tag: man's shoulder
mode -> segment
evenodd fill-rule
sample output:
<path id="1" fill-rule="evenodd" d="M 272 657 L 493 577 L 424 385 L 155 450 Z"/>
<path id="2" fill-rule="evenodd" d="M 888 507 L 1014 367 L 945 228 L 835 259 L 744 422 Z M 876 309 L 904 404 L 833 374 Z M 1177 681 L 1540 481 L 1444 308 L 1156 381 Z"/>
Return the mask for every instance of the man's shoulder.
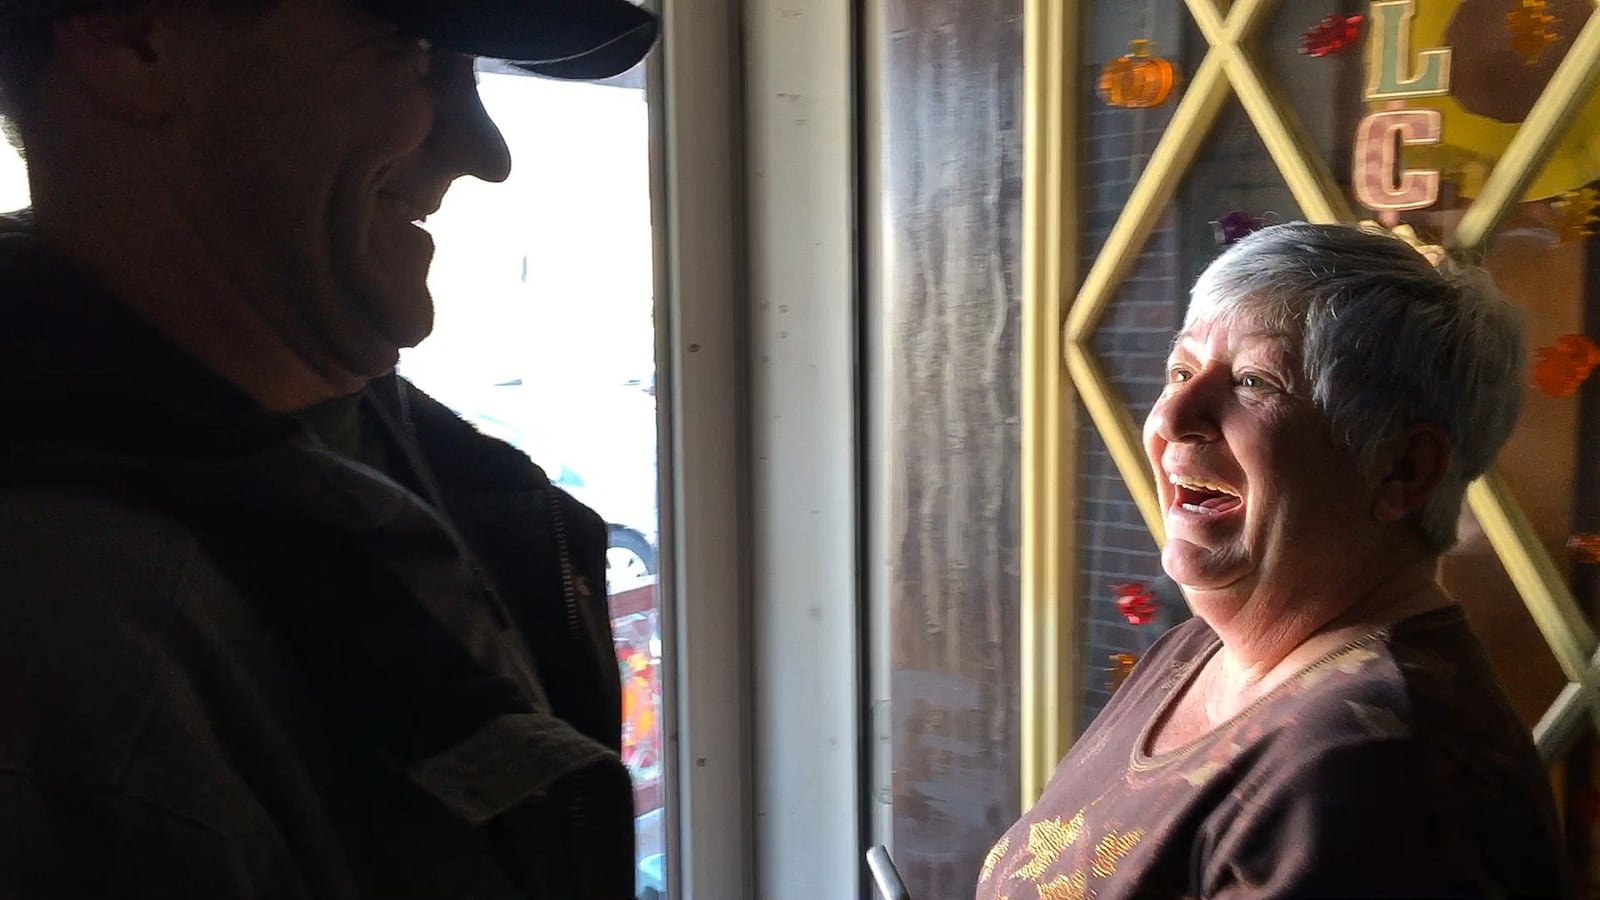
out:
<path id="1" fill-rule="evenodd" d="M 113 590 L 125 595 L 171 596 L 196 549 L 199 531 L 169 511 L 126 494 L 89 485 L 14 483 L 0 485 L 0 567 L 10 595 L 23 597 L 35 593 L 63 599 L 88 590 Z M 61 603 L 52 601 L 29 611 L 41 616 L 55 614 Z M 7 612 L 17 612 L 17 604 L 5 604 Z"/>
<path id="2" fill-rule="evenodd" d="M 251 877 L 291 872 L 263 811 L 232 767 L 240 755 L 282 746 L 282 735 L 260 729 L 260 700 L 251 684 L 240 685 L 238 659 L 251 651 L 226 642 L 240 596 L 212 558 L 200 530 L 165 510 L 108 492 L 75 487 L 0 484 L 0 684 L 0 788 L 7 792 L 0 828 L 18 829 L 36 853 L 0 852 L 4 875 L 60 878 L 87 861 L 134 865 L 139 876 L 236 891 L 231 881 L 249 863 Z M 103 840 L 106 844 L 83 858 L 53 852 L 56 846 L 88 852 Z"/>
<path id="3" fill-rule="evenodd" d="M 476 517 L 502 505 L 500 501 L 509 496 L 528 493 L 550 497 L 563 522 L 587 545 L 605 546 L 607 527 L 603 516 L 551 480 L 545 472 L 522 451 L 501 440 L 482 433 L 442 403 L 402 377 L 398 380 L 420 448 L 444 491 L 455 501 L 451 506 L 456 514 Z M 489 503 L 480 502 L 485 495 L 498 499 Z"/>
<path id="4" fill-rule="evenodd" d="M 92 766 L 113 767 L 135 741 L 152 697 L 173 672 L 173 631 L 192 615 L 185 608 L 189 598 L 221 584 L 195 530 L 164 511 L 110 494 L 90 489 L 0 484 L 0 579 L 6 600 L 0 607 L 0 679 L 22 690 L 0 692 L 0 763 L 24 766 L 65 743 Z"/>

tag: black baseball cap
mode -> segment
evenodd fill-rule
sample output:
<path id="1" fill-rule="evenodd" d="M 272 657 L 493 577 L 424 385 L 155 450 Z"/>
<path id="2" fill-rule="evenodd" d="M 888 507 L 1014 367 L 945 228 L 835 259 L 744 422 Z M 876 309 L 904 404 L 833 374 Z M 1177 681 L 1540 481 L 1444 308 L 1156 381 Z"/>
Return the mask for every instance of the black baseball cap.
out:
<path id="1" fill-rule="evenodd" d="M 351 0 L 355 5 L 442 49 L 502 61 L 547 77 L 575 80 L 605 79 L 627 72 L 649 52 L 658 34 L 657 16 L 627 0 Z M 0 33 L 103 6 L 105 0 L 0 0 Z"/>
<path id="2" fill-rule="evenodd" d="M 632 68 L 650 51 L 659 30 L 656 16 L 627 0 L 356 0 L 362 7 L 445 50 L 504 61 L 544 76 L 575 80 L 590 80 L 614 77 Z"/>

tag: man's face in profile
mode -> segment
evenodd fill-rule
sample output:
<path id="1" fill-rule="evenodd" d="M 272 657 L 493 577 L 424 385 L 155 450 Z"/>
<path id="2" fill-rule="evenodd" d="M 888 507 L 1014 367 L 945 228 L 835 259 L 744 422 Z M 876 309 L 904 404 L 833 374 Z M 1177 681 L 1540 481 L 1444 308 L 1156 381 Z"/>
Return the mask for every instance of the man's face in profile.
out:
<path id="1" fill-rule="evenodd" d="M 464 174 L 500 181 L 509 173 L 508 149 L 479 103 L 471 58 L 433 51 L 423 42 L 349 5 L 331 0 L 282 0 L 257 15 L 197 8 L 176 20 L 167 35 L 188 77 L 185 101 L 169 134 L 178 194 L 206 246 L 257 313 L 280 331 L 303 357 L 369 376 L 383 373 L 396 362 L 398 349 L 419 343 L 432 329 L 432 304 L 425 281 L 434 246 L 428 234 L 413 223 L 436 210 L 450 182 Z"/>

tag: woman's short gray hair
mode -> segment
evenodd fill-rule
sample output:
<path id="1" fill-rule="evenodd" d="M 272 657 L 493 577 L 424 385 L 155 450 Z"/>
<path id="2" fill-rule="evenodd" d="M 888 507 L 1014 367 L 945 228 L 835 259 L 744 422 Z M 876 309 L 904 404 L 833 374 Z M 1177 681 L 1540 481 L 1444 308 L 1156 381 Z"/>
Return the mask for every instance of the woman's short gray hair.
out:
<path id="1" fill-rule="evenodd" d="M 1380 457 L 1409 425 L 1436 424 L 1447 433 L 1454 450 L 1448 472 L 1420 515 L 1427 546 L 1440 554 L 1454 545 L 1463 497 L 1470 482 L 1487 470 L 1508 437 L 1520 411 L 1526 362 L 1518 311 L 1502 299 L 1485 271 L 1446 260 L 1436 267 L 1400 238 L 1375 228 L 1293 222 L 1258 230 L 1229 248 L 1204 271 L 1192 290 L 1186 327 L 1202 317 L 1241 319 L 1299 338 L 1303 372 L 1313 401 L 1327 419 L 1333 437 L 1347 447 L 1364 472 L 1373 476 Z"/>

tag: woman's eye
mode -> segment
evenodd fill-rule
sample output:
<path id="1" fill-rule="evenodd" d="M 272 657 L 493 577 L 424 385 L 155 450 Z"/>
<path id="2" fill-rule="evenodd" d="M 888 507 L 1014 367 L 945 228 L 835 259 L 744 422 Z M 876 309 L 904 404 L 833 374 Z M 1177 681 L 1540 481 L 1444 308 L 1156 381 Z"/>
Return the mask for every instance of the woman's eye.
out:
<path id="1" fill-rule="evenodd" d="M 1268 382 L 1260 375 L 1246 373 L 1239 378 L 1239 384 L 1243 387 L 1253 389 L 1268 387 Z"/>
<path id="2" fill-rule="evenodd" d="M 1179 383 L 1188 381 L 1193 375 L 1186 369 L 1176 367 L 1168 368 L 1168 383 Z"/>

